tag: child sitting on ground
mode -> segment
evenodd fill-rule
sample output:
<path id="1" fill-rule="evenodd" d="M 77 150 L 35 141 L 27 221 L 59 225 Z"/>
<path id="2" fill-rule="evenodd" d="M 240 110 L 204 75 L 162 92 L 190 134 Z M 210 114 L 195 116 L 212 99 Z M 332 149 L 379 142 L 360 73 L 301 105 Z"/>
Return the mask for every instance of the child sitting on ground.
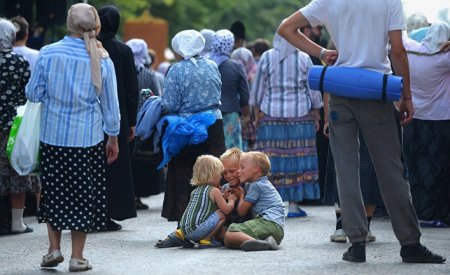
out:
<path id="1" fill-rule="evenodd" d="M 179 246 L 188 247 L 192 247 L 196 246 L 202 248 L 219 246 L 219 243 L 213 241 L 213 236 L 223 236 L 224 232 L 223 225 L 226 219 L 225 215 L 230 214 L 234 206 L 237 197 L 231 193 L 228 197 L 228 203 L 223 197 L 219 188 L 224 167 L 219 159 L 210 155 L 204 155 L 197 158 L 193 168 L 193 176 L 191 180 L 192 185 L 197 186 L 191 193 L 190 200 L 180 220 L 179 228 L 165 239 L 156 243 L 155 247 L 162 248 Z"/>
<path id="2" fill-rule="evenodd" d="M 240 159 L 240 167 L 238 171 L 240 182 L 246 182 L 250 183 L 247 193 L 242 192 L 237 211 L 240 217 L 244 216 L 251 210 L 255 218 L 243 223 L 234 223 L 229 226 L 225 236 L 225 245 L 230 248 L 241 249 L 245 251 L 276 250 L 281 242 L 284 236 L 285 207 L 279 194 L 268 179 L 267 175 L 270 170 L 270 162 L 268 158 L 264 153 L 258 152 L 249 152 L 243 154 Z"/>
<path id="3" fill-rule="evenodd" d="M 221 162 L 224 166 L 223 177 L 226 182 L 222 187 L 222 192 L 225 199 L 227 199 L 230 194 L 232 194 L 239 198 L 241 197 L 241 193 L 245 191 L 245 183 L 241 183 L 238 172 L 239 168 L 239 164 L 240 158 L 243 153 L 240 149 L 234 147 L 225 151 L 220 157 Z M 252 218 L 251 213 L 244 217 L 240 217 L 237 213 L 238 201 L 236 201 L 232 213 L 228 216 L 224 226 L 228 226 L 232 223 L 239 223 L 243 222 Z"/>

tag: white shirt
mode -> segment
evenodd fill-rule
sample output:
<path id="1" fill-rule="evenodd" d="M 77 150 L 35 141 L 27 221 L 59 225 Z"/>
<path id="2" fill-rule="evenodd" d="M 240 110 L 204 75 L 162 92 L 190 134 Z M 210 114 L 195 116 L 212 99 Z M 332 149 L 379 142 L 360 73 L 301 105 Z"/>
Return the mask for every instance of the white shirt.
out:
<path id="1" fill-rule="evenodd" d="M 431 55 L 420 55 L 412 53 L 408 53 L 409 64 L 410 72 L 411 88 L 414 110 L 413 118 L 424 120 L 450 120 L 450 52 Z M 404 43 L 406 50 L 410 50 L 418 52 L 427 52 L 428 50 L 425 45 L 404 37 Z"/>
<path id="2" fill-rule="evenodd" d="M 341 66 L 362 68 L 384 73 L 392 73 L 388 56 L 387 48 L 389 31 L 406 29 L 403 17 L 403 9 L 401 4 L 401 0 L 315 0 L 300 10 L 313 27 L 321 23 L 325 25 L 339 53 L 335 66 Z"/>
<path id="3" fill-rule="evenodd" d="M 31 74 L 32 73 L 33 73 L 37 58 L 38 58 L 39 52 L 40 51 L 35 50 L 25 46 L 14 46 L 13 48 L 13 52 L 14 52 L 21 55 L 27 60 L 30 65 Z"/>

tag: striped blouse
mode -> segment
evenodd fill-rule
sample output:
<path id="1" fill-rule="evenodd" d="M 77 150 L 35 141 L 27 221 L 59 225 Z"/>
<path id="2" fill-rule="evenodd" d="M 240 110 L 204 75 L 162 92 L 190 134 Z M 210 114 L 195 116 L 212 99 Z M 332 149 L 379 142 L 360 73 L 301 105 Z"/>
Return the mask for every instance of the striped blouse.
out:
<path id="1" fill-rule="evenodd" d="M 187 235 L 191 233 L 211 215 L 217 208 L 216 204 L 211 200 L 210 195 L 211 190 L 216 187 L 209 185 L 200 185 L 194 189 L 191 193 L 190 200 L 186 209 L 181 218 L 180 223 L 180 227 L 184 234 Z"/>
<path id="2" fill-rule="evenodd" d="M 91 78 L 91 68 L 89 56 L 82 39 L 68 36 L 61 40 L 41 49 L 34 71 L 26 88 L 26 97 L 33 102 L 42 102 L 41 127 L 40 140 L 45 143 L 56 146 L 79 147 L 88 147 L 93 146 L 104 140 L 104 133 L 110 136 L 118 136 L 120 126 L 120 118 L 115 71 L 113 63 L 109 58 L 101 60 L 102 86 L 103 90 L 98 97 Z"/>
<path id="3" fill-rule="evenodd" d="M 275 49 L 271 49 L 263 54 L 259 62 L 250 94 L 249 104 L 257 107 L 266 114 L 272 117 L 290 118 L 293 117 L 301 117 L 307 114 L 312 109 L 320 109 L 323 105 L 322 97 L 319 91 L 310 90 L 307 77 L 312 64 L 311 60 L 308 55 L 302 52 L 298 51 L 289 55 L 275 68 L 271 69 L 272 63 L 270 65 L 271 55 Z"/>

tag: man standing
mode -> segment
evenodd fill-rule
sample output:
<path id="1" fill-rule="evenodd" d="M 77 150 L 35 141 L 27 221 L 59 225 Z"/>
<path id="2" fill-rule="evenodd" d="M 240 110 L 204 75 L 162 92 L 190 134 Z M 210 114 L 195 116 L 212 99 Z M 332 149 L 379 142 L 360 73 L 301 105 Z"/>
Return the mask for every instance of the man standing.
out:
<path id="1" fill-rule="evenodd" d="M 405 176 L 405 169 L 401 160 L 401 149 L 393 102 L 352 99 L 331 95 L 330 100 L 330 142 L 336 165 L 338 189 L 342 209 L 343 227 L 352 245 L 343 255 L 343 260 L 354 262 L 366 262 L 365 243 L 367 232 L 367 220 L 358 180 L 359 160 L 358 129 L 364 135 L 377 175 L 383 199 L 390 215 L 394 231 L 401 245 L 400 254 L 403 262 L 426 263 L 442 263 L 447 259 L 433 253 L 420 244 L 421 233 L 412 203 L 408 182 Z M 413 113 L 407 56 L 402 41 L 401 31 L 406 28 L 403 19 L 403 10 L 400 0 L 315 0 L 283 21 L 278 31 L 281 36 L 303 51 L 322 59 L 329 65 L 363 68 L 387 74 L 392 73 L 387 51 L 388 40 L 390 42 L 392 64 L 396 74 L 403 77 L 403 93 L 399 105 L 402 126 L 411 122 Z M 338 51 L 329 51 L 314 43 L 297 30 L 309 24 L 315 26 L 322 23 L 327 29 Z"/>
<path id="2" fill-rule="evenodd" d="M 33 73 L 35 64 L 39 53 L 39 51 L 30 48 L 26 46 L 27 41 L 28 39 L 28 35 L 29 25 L 26 19 L 21 16 L 17 16 L 12 18 L 11 17 L 11 22 L 19 26 L 19 30 L 16 34 L 16 40 L 14 44 L 13 51 L 18 54 L 22 55 L 29 63 L 31 72 Z"/>

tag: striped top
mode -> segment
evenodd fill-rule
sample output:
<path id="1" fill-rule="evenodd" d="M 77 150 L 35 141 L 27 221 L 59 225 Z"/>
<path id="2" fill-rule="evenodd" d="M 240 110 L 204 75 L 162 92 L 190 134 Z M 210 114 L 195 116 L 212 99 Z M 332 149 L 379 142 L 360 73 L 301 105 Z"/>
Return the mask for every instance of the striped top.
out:
<path id="1" fill-rule="evenodd" d="M 41 127 L 40 140 L 45 143 L 56 146 L 79 147 L 88 147 L 93 146 L 104 140 L 104 133 L 110 136 L 118 136 L 120 126 L 120 117 L 115 70 L 111 59 L 101 59 L 101 69 L 103 90 L 98 97 L 92 81 L 90 59 L 82 39 L 69 36 L 65 36 L 62 40 L 41 49 L 34 71 L 26 87 L 26 97 L 33 102 L 42 102 Z"/>
<path id="2" fill-rule="evenodd" d="M 197 187 L 192 191 L 190 196 L 190 200 L 187 207 L 182 216 L 180 223 L 180 227 L 183 232 L 185 236 L 191 233 L 201 224 L 212 214 L 218 209 L 216 203 L 211 200 L 210 195 L 210 191 L 216 187 L 209 185 L 202 185 Z"/>
<path id="3" fill-rule="evenodd" d="M 276 49 L 271 49 L 263 54 L 259 62 L 250 94 L 249 104 L 255 106 L 259 107 L 261 111 L 270 116 L 284 118 L 301 117 L 307 114 L 310 109 L 320 109 L 323 105 L 322 98 L 319 91 L 310 90 L 308 83 L 308 77 L 309 71 L 312 66 L 312 62 L 308 55 L 302 52 L 297 51 L 289 55 L 282 61 L 278 65 L 270 63 L 272 55 Z M 272 69 L 271 66 L 277 66 Z"/>

